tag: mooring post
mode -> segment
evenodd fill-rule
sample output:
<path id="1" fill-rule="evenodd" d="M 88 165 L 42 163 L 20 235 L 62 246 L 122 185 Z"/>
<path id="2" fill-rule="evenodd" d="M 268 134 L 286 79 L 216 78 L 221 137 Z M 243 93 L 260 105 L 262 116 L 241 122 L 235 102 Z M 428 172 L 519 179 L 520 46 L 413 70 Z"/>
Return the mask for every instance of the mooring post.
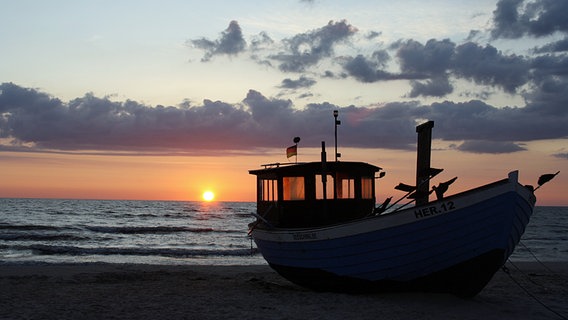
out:
<path id="1" fill-rule="evenodd" d="M 431 149 L 432 129 L 434 126 L 434 121 L 429 121 L 416 127 L 416 132 L 418 133 L 417 144 L 417 158 L 416 181 L 417 190 L 416 191 L 416 205 L 419 206 L 428 203 L 429 199 L 429 182 L 431 158 Z"/>

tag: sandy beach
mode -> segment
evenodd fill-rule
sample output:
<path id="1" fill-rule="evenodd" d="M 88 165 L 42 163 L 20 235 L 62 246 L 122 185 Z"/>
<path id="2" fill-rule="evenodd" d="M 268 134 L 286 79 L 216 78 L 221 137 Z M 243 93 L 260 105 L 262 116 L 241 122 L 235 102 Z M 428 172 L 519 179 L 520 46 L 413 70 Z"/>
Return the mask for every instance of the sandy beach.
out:
<path id="1" fill-rule="evenodd" d="M 568 319 L 568 263 L 516 263 L 507 265 L 510 273 L 499 271 L 485 289 L 473 299 L 463 299 L 446 294 L 406 293 L 352 294 L 312 292 L 288 282 L 266 266 L 164 266 L 97 264 L 67 265 L 0 265 L 0 319 L 376 319 Z"/>

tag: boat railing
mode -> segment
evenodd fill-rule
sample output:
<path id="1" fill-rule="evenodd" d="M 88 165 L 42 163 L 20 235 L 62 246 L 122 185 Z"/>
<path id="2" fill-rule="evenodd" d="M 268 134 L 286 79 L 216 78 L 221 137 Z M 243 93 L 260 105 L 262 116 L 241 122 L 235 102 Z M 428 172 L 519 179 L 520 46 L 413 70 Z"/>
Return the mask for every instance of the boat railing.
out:
<path id="1" fill-rule="evenodd" d="M 264 169 L 268 169 L 277 168 L 281 166 L 285 166 L 301 164 L 302 163 L 293 162 L 295 163 L 275 163 L 263 164 L 261 165 Z"/>

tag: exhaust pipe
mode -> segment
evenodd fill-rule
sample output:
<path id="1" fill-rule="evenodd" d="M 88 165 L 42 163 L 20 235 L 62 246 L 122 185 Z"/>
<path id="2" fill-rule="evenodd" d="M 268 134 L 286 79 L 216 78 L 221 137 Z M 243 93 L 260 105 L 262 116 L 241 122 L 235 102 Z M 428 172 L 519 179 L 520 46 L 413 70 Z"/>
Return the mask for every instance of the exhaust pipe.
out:
<path id="1" fill-rule="evenodd" d="M 434 127 L 434 121 L 429 121 L 416 127 L 416 132 L 418 133 L 417 144 L 417 157 L 416 180 L 417 191 L 416 192 L 416 206 L 423 205 L 429 202 L 429 191 L 430 187 L 429 181 L 430 177 L 431 153 L 432 128 Z"/>

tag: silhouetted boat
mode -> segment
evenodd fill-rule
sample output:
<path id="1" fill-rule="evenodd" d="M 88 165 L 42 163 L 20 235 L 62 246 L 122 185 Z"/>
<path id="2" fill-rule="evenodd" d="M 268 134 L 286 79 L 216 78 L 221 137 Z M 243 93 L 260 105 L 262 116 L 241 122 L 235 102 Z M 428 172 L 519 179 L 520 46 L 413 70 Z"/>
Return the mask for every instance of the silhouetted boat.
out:
<path id="1" fill-rule="evenodd" d="M 417 182 L 415 186 L 401 184 L 396 188 L 408 192 L 401 199 L 412 202 L 413 206 L 385 203 L 375 208 L 375 180 L 385 175 L 381 168 L 361 162 L 326 161 L 325 143 L 322 142 L 322 160 L 318 162 L 265 165 L 260 169 L 250 171 L 257 179 L 257 220 L 250 224 L 249 232 L 261 253 L 271 267 L 288 280 L 302 286 L 320 291 L 424 291 L 447 292 L 466 297 L 477 295 L 504 264 L 513 251 L 528 223 L 536 201 L 532 187 L 519 184 L 517 171 L 512 172 L 504 179 L 447 197 L 442 193 L 455 178 L 430 191 L 429 180 L 443 170 L 430 168 L 430 150 L 433 121 L 417 126 L 418 145 Z M 429 202 L 429 193 L 435 191 L 439 199 Z"/>

